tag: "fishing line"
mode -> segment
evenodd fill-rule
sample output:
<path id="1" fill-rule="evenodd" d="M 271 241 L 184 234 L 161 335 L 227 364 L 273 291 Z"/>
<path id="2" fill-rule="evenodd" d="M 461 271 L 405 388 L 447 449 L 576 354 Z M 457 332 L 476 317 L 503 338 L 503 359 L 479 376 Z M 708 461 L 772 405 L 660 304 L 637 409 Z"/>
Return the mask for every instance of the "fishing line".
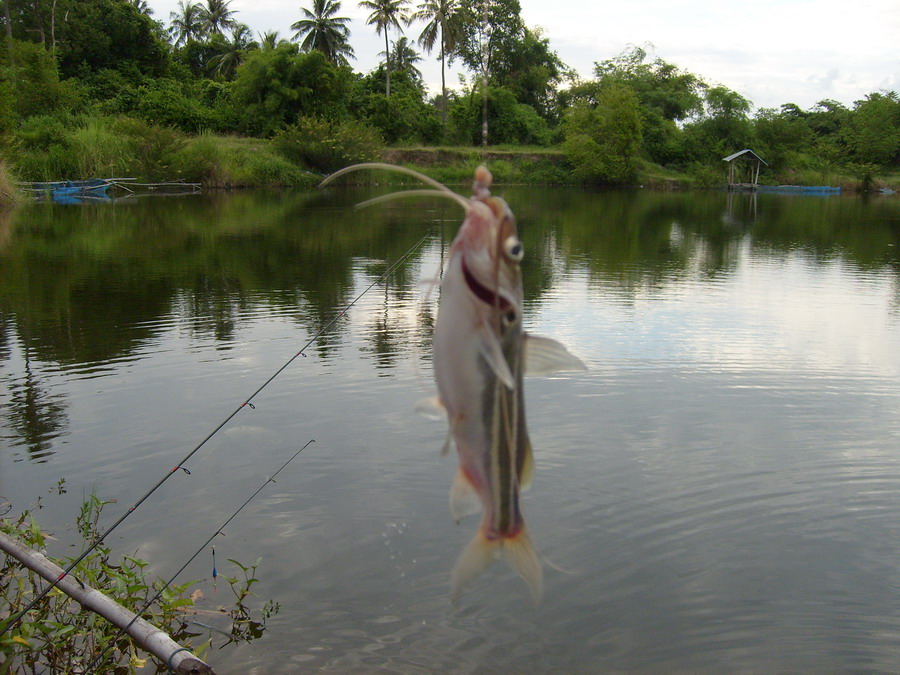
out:
<path id="1" fill-rule="evenodd" d="M 222 531 L 269 483 L 275 483 L 275 477 L 296 457 L 311 444 L 316 440 L 311 438 L 307 443 L 298 450 L 271 475 L 266 480 L 196 551 L 169 580 L 165 582 L 155 595 L 142 606 L 135 614 L 134 618 L 113 637 L 107 646 L 87 667 L 83 674 L 92 673 L 93 669 L 102 658 L 128 630 L 134 623 L 163 593 L 187 567 L 213 540 L 217 535 L 224 534 Z M 213 546 L 213 558 L 215 549 Z M 215 562 L 214 564 L 214 572 L 215 576 Z"/>
<path id="2" fill-rule="evenodd" d="M 301 349 L 291 357 L 204 438 L 176 465 L 159 479 L 157 483 L 109 527 L 72 562 L 66 567 L 56 580 L 47 585 L 28 605 L 0 626 L 0 635 L 4 634 L 17 623 L 64 578 L 98 546 L 129 516 L 138 508 L 175 473 L 179 470 L 190 473 L 184 465 L 210 440 L 242 410 L 246 407 L 255 408 L 251 401 L 259 394 L 300 356 L 306 356 L 305 351 L 353 308 L 360 299 L 374 287 L 386 279 L 395 270 L 418 250 L 432 234 L 426 234 L 385 270 L 383 274 L 373 281 L 348 304 L 311 337 Z"/>

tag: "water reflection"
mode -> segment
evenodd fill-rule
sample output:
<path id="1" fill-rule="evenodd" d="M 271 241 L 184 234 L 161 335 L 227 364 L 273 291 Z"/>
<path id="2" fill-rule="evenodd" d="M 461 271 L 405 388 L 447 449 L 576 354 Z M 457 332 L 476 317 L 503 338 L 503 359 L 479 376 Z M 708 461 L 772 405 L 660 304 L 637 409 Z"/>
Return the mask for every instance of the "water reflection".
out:
<path id="1" fill-rule="evenodd" d="M 286 316 L 314 335 L 348 304 L 360 279 L 378 278 L 387 262 L 400 258 L 429 227 L 436 233 L 432 241 L 441 256 L 459 221 L 455 208 L 441 203 L 405 203 L 358 211 L 346 207 L 379 192 L 373 188 L 322 192 L 221 194 L 113 205 L 86 205 L 77 208 L 46 204 L 20 209 L 6 226 L 0 257 L 0 306 L 5 344 L 20 343 L 26 367 L 6 373 L 10 400 L 5 413 L 10 425 L 40 457 L 49 450 L 42 445 L 65 425 L 65 400 L 40 383 L 33 362 L 89 376 L 110 372 L 108 365 L 137 358 L 164 334 L 176 329 L 229 350 L 240 326 L 271 316 Z M 864 272 L 888 271 L 894 277 L 893 307 L 897 307 L 900 270 L 900 225 L 896 200 L 717 193 L 591 192 L 568 189 L 503 189 L 517 215 L 528 254 L 523 272 L 529 312 L 536 312 L 571 273 L 586 274 L 587 287 L 633 304 L 646 295 L 673 289 L 682 294 L 687 279 L 702 283 L 733 275 L 743 259 L 761 255 L 786 262 L 793 252 L 804 251 L 824 265 L 839 260 Z M 379 368 L 389 370 L 409 347 L 427 353 L 431 318 L 427 304 L 413 305 L 409 290 L 434 273 L 421 269 L 422 251 L 397 268 L 381 289 L 382 306 L 366 317 L 367 352 Z M 343 319 L 332 334 L 314 345 L 321 357 L 340 349 L 340 336 L 351 324 Z"/>
<path id="2" fill-rule="evenodd" d="M 446 430 L 413 414 L 416 401 L 431 395 L 428 359 L 438 291 L 428 288 L 460 220 L 454 205 L 402 202 L 361 212 L 349 207 L 379 190 L 339 190 L 323 193 L 245 193 L 68 209 L 46 205 L 18 212 L 0 254 L 0 493 L 16 505 L 29 503 L 52 478 L 128 505 L 324 325 L 340 317 L 328 333 L 190 461 L 191 475 L 173 475 L 166 498 L 150 500 L 118 530 L 115 545 L 153 560 L 167 577 L 273 469 L 311 437 L 318 443 L 216 540 L 222 558 L 265 561 L 259 595 L 278 599 L 283 611 L 267 625 L 265 646 L 237 647 L 215 667 L 221 672 L 391 671 L 514 672 L 801 670 L 890 670 L 896 662 L 900 491 L 898 252 L 898 201 L 758 195 L 681 194 L 502 188 L 517 215 L 525 245 L 526 322 L 530 330 L 559 338 L 593 367 L 585 374 L 527 381 L 528 417 L 537 463 L 535 485 L 522 504 L 535 541 L 550 561 L 545 605 L 531 610 L 515 575 L 497 565 L 454 611 L 447 598 L 449 568 L 471 531 L 452 525 L 445 500 L 455 463 L 438 455 Z M 427 233 L 431 235 L 414 254 L 345 313 L 338 314 Z M 52 529 L 70 516 L 42 511 Z M 186 576 L 209 577 L 205 561 Z"/>

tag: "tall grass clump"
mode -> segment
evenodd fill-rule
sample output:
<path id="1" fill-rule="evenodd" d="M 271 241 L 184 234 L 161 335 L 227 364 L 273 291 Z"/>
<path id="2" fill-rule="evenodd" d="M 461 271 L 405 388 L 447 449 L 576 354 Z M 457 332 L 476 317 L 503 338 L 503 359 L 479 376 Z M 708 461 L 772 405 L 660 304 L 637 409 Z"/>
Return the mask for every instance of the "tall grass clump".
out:
<path id="1" fill-rule="evenodd" d="M 5 163 L 0 159 L 0 208 L 7 207 L 22 201 L 23 196 L 16 185 L 14 177 L 10 173 Z"/>
<path id="2" fill-rule="evenodd" d="M 230 185 L 231 177 L 225 172 L 225 149 L 220 141 L 210 133 L 203 133 L 190 139 L 173 157 L 173 167 L 174 177 L 189 182 L 201 183 L 206 187 L 222 187 Z"/>
<path id="3" fill-rule="evenodd" d="M 114 132 L 111 128 L 111 119 L 90 117 L 85 119 L 83 125 L 75 127 L 68 140 L 68 147 L 75 156 L 76 178 L 98 178 L 122 177 L 131 165 L 130 150 L 128 139 Z"/>
<path id="4" fill-rule="evenodd" d="M 257 139 L 244 139 L 204 133 L 190 139 L 173 157 L 174 176 L 189 182 L 198 182 L 209 188 L 311 186 L 316 184 L 320 179 L 274 151 L 269 142 Z"/>
<path id="5" fill-rule="evenodd" d="M 17 130 L 12 142 L 15 148 L 14 159 L 17 174 L 24 180 L 43 181 L 121 176 L 131 163 L 128 141 L 111 129 L 112 118 L 88 116 L 73 116 L 66 113 L 50 115 L 39 115 L 26 119 Z"/>

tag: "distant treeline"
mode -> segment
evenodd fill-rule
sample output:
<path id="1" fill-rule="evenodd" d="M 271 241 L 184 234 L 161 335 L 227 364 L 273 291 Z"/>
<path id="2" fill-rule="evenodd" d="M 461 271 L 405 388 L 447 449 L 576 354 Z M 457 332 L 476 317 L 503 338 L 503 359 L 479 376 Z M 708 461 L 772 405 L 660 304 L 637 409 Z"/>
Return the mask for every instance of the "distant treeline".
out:
<path id="1" fill-rule="evenodd" d="M 254 36 L 225 0 L 183 1 L 167 20 L 155 20 L 144 0 L 5 0 L 3 20 L 6 47 L 0 56 L 0 154 L 21 180 L 76 178 L 121 170 L 151 179 L 199 178 L 222 184 L 297 184 L 309 180 L 306 170 L 325 173 L 345 164 L 378 156 L 385 146 L 472 146 L 482 144 L 483 72 L 487 68 L 487 143 L 493 146 L 540 146 L 564 151 L 567 176 L 589 183 L 629 184 L 652 166 L 689 175 L 702 182 L 722 182 L 722 157 L 749 146 L 769 163 L 762 177 L 770 182 L 825 182 L 843 175 L 867 183 L 900 171 L 900 101 L 896 92 L 873 92 L 850 107 L 825 99 L 806 111 L 789 102 L 776 109 L 755 110 L 747 98 L 631 45 L 619 55 L 596 62 L 592 80 L 580 80 L 558 57 L 541 31 L 523 24 L 518 0 L 492 0 L 488 5 L 489 32 L 484 33 L 482 7 L 456 0 L 363 0 L 359 4 L 371 12 L 368 24 L 386 40 L 380 67 L 364 75 L 350 67 L 353 52 L 339 1 L 309 0 L 300 8 L 288 40 L 274 32 Z M 469 75 L 457 86 L 428 97 L 418 67 L 426 54 L 463 63 Z M 213 135 L 267 140 L 263 145 L 212 142 Z M 402 36 L 411 17 L 425 25 L 420 35 Z M 217 154 L 229 169 L 211 165 L 207 150 Z"/>

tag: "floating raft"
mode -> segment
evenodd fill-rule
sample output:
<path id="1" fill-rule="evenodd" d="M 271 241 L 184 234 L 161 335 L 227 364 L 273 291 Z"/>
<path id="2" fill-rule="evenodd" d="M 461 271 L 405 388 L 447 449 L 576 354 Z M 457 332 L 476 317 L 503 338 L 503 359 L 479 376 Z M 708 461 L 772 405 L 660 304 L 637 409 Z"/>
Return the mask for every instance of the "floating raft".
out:
<path id="1" fill-rule="evenodd" d="M 808 193 L 825 194 L 840 194 L 843 189 L 839 186 L 835 187 L 829 186 L 812 186 L 790 185 L 784 185 L 772 186 L 760 185 L 756 188 L 760 191 L 772 192 Z"/>
<path id="2" fill-rule="evenodd" d="M 841 186 L 813 186 L 791 185 L 780 185 L 774 186 L 744 183 L 728 184 L 728 190 L 788 193 L 825 195 L 828 194 L 841 194 L 842 190 Z"/>
<path id="3" fill-rule="evenodd" d="M 155 183 L 138 183 L 136 178 L 91 178 L 93 179 L 18 183 L 21 188 L 31 192 L 37 200 L 66 204 L 83 203 L 89 201 L 113 201 L 114 197 L 107 193 L 112 188 L 117 189 L 123 196 L 146 195 L 178 195 L 199 192 L 203 189 L 201 184 L 178 181 Z"/>

